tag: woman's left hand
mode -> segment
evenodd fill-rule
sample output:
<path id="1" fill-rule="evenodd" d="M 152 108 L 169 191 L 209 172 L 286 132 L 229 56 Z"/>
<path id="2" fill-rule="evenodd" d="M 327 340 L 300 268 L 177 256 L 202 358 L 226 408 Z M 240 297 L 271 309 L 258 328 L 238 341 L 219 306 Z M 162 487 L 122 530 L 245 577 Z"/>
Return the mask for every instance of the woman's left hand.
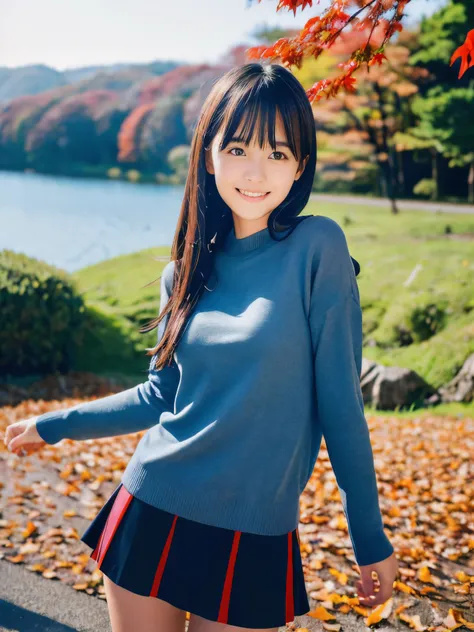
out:
<path id="1" fill-rule="evenodd" d="M 387 559 L 368 565 L 359 566 L 361 579 L 356 582 L 357 591 L 360 603 L 365 606 L 372 607 L 385 603 L 392 595 L 393 585 L 398 572 L 398 562 L 394 551 Z M 377 575 L 377 579 L 373 580 L 372 573 L 374 570 Z"/>

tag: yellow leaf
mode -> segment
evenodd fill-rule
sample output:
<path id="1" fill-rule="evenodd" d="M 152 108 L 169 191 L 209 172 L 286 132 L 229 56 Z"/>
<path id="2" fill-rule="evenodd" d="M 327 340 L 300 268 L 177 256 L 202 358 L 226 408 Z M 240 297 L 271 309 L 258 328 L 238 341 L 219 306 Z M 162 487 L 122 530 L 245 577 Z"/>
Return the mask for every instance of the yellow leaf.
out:
<path id="1" fill-rule="evenodd" d="M 37 530 L 37 526 L 31 521 L 29 521 L 28 520 L 26 529 L 23 530 L 22 535 L 25 539 L 27 538 L 33 533 Z"/>
<path id="2" fill-rule="evenodd" d="M 308 613 L 311 617 L 318 619 L 322 621 L 333 620 L 335 619 L 335 616 L 331 613 L 330 613 L 322 606 L 318 606 L 316 609 Z"/>
<path id="3" fill-rule="evenodd" d="M 410 626 L 410 627 L 418 632 L 422 632 L 427 629 L 427 626 L 423 626 L 420 619 L 419 615 L 415 615 L 411 616 L 405 613 L 400 613 L 399 618 Z"/>
<path id="4" fill-rule="evenodd" d="M 66 518 L 72 517 L 77 515 L 77 513 L 75 510 L 71 509 L 70 510 L 66 510 L 63 512 L 63 516 Z"/>
<path id="5" fill-rule="evenodd" d="M 396 580 L 394 583 L 394 587 L 403 592 L 407 594 L 409 594 L 416 595 L 416 591 L 412 588 L 406 584 L 400 581 Z"/>
<path id="6" fill-rule="evenodd" d="M 329 572 L 336 577 L 339 582 L 343 585 L 347 585 L 348 580 L 348 576 L 344 573 L 337 570 L 338 569 L 331 568 L 330 567 Z"/>
<path id="7" fill-rule="evenodd" d="M 365 620 L 366 625 L 369 626 L 378 623 L 383 619 L 387 619 L 390 615 L 392 611 L 393 603 L 393 599 L 389 598 L 386 602 L 373 609 L 369 615 Z"/>
<path id="8" fill-rule="evenodd" d="M 434 583 L 433 578 L 428 567 L 424 566 L 425 567 L 420 568 L 418 574 L 421 581 L 426 582 Z"/>

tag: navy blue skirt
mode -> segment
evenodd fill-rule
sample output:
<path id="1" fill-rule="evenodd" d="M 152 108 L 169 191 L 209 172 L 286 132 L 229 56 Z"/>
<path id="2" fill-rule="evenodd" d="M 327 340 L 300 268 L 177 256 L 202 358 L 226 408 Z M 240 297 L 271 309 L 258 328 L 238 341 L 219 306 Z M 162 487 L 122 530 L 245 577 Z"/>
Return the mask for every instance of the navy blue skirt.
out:
<path id="1" fill-rule="evenodd" d="M 161 510 L 135 497 L 120 483 L 82 535 L 81 540 L 93 550 L 91 557 L 103 573 L 116 584 L 136 594 L 160 598 L 178 608 L 210 620 L 240 627 L 259 628 L 281 627 L 310 610 L 303 574 L 298 529 L 279 536 L 258 535 L 204 524 Z"/>

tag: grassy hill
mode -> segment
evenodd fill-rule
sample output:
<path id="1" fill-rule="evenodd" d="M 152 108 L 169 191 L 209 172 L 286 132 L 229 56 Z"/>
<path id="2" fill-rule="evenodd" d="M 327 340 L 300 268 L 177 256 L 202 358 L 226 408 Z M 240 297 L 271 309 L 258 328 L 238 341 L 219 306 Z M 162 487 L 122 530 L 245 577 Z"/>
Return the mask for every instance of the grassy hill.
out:
<path id="1" fill-rule="evenodd" d="M 472 282 L 474 265 L 474 216 L 416 211 L 402 211 L 399 216 L 393 216 L 385 209 L 337 204 L 309 202 L 305 213 L 327 215 L 337 221 L 345 231 L 352 256 L 360 262 L 361 270 L 358 279 L 364 316 L 364 356 L 386 365 L 395 365 L 413 369 L 437 388 L 450 380 L 458 371 L 469 354 L 474 353 L 474 286 Z M 112 318 L 115 333 L 97 337 L 84 350 L 83 367 L 90 369 L 91 357 L 97 373 L 117 368 L 117 372 L 142 377 L 149 359 L 142 350 L 155 344 L 156 330 L 147 334 L 138 334 L 138 328 L 156 315 L 159 304 L 159 281 L 148 287 L 144 286 L 158 279 L 169 257 L 169 248 L 152 248 L 130 255 L 118 257 L 83 269 L 73 274 L 87 302 L 99 314 Z"/>

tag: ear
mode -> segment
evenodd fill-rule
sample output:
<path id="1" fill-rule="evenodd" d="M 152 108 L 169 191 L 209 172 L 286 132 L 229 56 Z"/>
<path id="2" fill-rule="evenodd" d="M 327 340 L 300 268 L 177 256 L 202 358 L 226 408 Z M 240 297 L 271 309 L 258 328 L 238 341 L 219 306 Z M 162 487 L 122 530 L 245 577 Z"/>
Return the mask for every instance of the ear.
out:
<path id="1" fill-rule="evenodd" d="M 209 146 L 208 148 L 204 147 L 205 153 L 205 158 L 206 170 L 207 170 L 209 174 L 215 174 L 213 165 L 211 147 Z"/>
<path id="2" fill-rule="evenodd" d="M 309 156 L 306 156 L 303 162 L 303 166 L 302 169 L 297 171 L 297 173 L 295 177 L 295 181 L 296 181 L 300 178 L 303 173 L 307 163 L 309 159 Z"/>

